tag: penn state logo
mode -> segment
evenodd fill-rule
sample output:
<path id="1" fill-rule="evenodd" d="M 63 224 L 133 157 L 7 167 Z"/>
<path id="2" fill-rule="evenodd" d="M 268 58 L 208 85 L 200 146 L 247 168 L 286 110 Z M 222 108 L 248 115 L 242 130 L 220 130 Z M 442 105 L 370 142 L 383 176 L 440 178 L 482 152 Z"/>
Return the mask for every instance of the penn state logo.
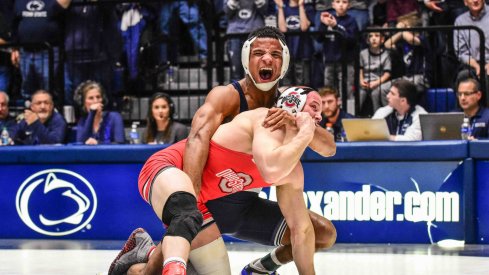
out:
<path id="1" fill-rule="evenodd" d="M 286 24 L 288 29 L 293 30 L 299 30 L 300 28 L 300 19 L 298 15 L 294 15 L 286 18 Z"/>
<path id="2" fill-rule="evenodd" d="M 223 171 L 216 174 L 217 177 L 221 177 L 220 181 L 219 186 L 222 192 L 227 193 L 233 193 L 238 192 L 244 190 L 244 188 L 252 183 L 252 177 L 246 173 L 236 172 L 231 169 L 227 169 Z"/>
<path id="3" fill-rule="evenodd" d="M 240 9 L 238 13 L 238 17 L 242 19 L 247 19 L 251 18 L 252 15 L 252 11 L 248 9 Z"/>
<path id="4" fill-rule="evenodd" d="M 16 207 L 18 215 L 27 226 L 38 233 L 51 236 L 62 236 L 71 234 L 79 231 L 85 228 L 90 229 L 90 222 L 94 216 L 97 208 L 97 199 L 96 194 L 92 186 L 85 178 L 78 174 L 68 170 L 60 169 L 48 169 L 36 173 L 27 178 L 21 185 L 16 195 Z"/>
<path id="5" fill-rule="evenodd" d="M 44 2 L 38 0 L 35 0 L 28 2 L 26 6 L 27 10 L 32 11 L 39 11 L 43 10 L 45 5 Z"/>

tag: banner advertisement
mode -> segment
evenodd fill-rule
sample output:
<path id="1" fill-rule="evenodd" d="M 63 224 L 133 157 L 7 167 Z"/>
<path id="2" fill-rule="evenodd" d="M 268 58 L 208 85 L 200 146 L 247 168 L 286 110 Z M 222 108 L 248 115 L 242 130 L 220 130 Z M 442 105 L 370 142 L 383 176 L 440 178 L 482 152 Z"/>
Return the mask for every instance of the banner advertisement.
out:
<path id="1" fill-rule="evenodd" d="M 489 172 L 489 161 L 481 161 L 476 161 L 475 170 L 477 171 L 475 181 L 476 191 L 475 193 L 476 209 L 478 209 L 477 214 L 477 222 L 476 227 L 478 232 L 478 236 L 477 243 L 484 244 L 489 244 L 489 202 L 488 198 L 489 194 L 489 177 L 487 176 Z"/>
<path id="2" fill-rule="evenodd" d="M 337 242 L 346 243 L 435 243 L 445 240 L 464 241 L 463 194 L 463 163 L 452 161 L 450 162 L 377 162 L 303 163 L 306 177 L 305 193 L 304 197 L 309 209 L 331 220 L 337 229 Z M 276 199 L 273 189 L 262 193 L 262 197 Z"/>
<path id="3" fill-rule="evenodd" d="M 2 193 L 0 201 L 0 208 L 3 214 L 4 223 L 9 225 L 0 228 L 0 238 L 26 238 L 83 239 L 126 239 L 132 230 L 138 227 L 143 227 L 161 236 L 162 226 L 150 206 L 145 203 L 140 196 L 137 187 L 137 180 L 142 164 L 81 164 L 59 165 L 22 165 L 0 165 L 0 181 L 2 185 Z"/>
<path id="4" fill-rule="evenodd" d="M 309 208 L 331 220 L 338 230 L 338 243 L 434 243 L 444 240 L 464 240 L 463 193 L 463 165 L 456 161 L 436 162 L 307 162 L 303 164 L 306 177 L 304 197 Z M 0 181 L 2 188 L 0 206 L 6 226 L 0 227 L 0 238 L 53 239 L 125 239 L 134 228 L 143 227 L 158 241 L 165 231 L 150 206 L 143 201 L 137 189 L 137 177 L 143 164 L 111 163 L 97 164 L 82 163 L 78 164 L 46 164 L 0 165 Z M 276 196 L 273 189 L 263 191 L 261 195 L 274 200 Z M 489 218 L 487 214 L 482 220 L 487 222 Z M 489 166 L 485 163 L 486 171 Z"/>

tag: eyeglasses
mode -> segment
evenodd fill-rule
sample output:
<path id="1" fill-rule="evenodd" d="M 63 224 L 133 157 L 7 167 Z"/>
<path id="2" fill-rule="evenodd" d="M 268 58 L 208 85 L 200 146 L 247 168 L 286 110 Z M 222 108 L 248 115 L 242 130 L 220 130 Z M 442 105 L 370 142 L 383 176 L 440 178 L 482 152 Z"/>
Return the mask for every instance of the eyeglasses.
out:
<path id="1" fill-rule="evenodd" d="M 467 97 L 476 93 L 478 92 L 476 91 L 458 91 L 460 92 L 456 92 L 456 94 L 458 97 L 462 97 L 463 96 Z"/>

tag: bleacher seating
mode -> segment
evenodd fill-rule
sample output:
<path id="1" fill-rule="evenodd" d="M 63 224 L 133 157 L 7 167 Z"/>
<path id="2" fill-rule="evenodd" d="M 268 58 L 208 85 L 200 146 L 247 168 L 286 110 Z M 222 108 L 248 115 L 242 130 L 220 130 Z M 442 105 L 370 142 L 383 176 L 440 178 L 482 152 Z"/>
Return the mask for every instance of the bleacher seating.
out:
<path id="1" fill-rule="evenodd" d="M 428 112 L 448 112 L 453 111 L 456 107 L 456 98 L 453 89 L 449 88 L 429 88 L 426 93 L 426 106 Z"/>

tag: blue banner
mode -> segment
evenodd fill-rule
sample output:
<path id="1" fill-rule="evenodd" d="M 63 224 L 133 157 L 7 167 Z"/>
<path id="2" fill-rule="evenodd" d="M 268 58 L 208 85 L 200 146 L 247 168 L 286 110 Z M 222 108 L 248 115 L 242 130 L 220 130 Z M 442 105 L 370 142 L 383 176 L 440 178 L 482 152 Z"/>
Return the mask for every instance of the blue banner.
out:
<path id="1" fill-rule="evenodd" d="M 477 205 L 476 204 L 477 214 L 478 218 L 476 227 L 478 231 L 478 238 L 477 243 L 484 244 L 489 244 L 489 199 L 488 201 L 489 193 L 489 177 L 486 175 L 489 175 L 489 161 L 477 161 L 475 167 L 476 165 L 476 188 L 477 188 L 475 193 Z"/>
<path id="2" fill-rule="evenodd" d="M 456 161 L 410 162 L 307 162 L 303 164 L 306 176 L 305 197 L 309 208 L 333 221 L 338 231 L 338 243 L 429 243 L 447 239 L 464 240 L 463 193 L 463 165 Z M 73 164 L 30 164 L 16 165 L 4 164 L 0 166 L 0 181 L 2 188 L 0 203 L 4 224 L 9 224 L 0 228 L 0 238 L 107 239 L 126 239 L 130 232 L 137 227 L 145 227 L 156 240 L 160 239 L 164 230 L 150 206 L 142 200 L 137 189 L 137 177 L 143 164 L 113 163 L 94 164 L 88 163 Z M 262 193 L 271 199 L 275 198 L 273 190 Z M 483 215 L 481 221 L 489 221 L 489 215 Z M 478 199 L 481 204 L 486 200 Z"/>
<path id="3" fill-rule="evenodd" d="M 125 239 L 134 228 L 143 227 L 150 231 L 153 235 L 161 235 L 163 231 L 161 224 L 149 205 L 144 202 L 140 196 L 137 187 L 137 178 L 142 164 L 72 164 L 68 165 L 0 165 L 0 181 L 2 185 L 2 193 L 0 202 L 4 223 L 10 225 L 0 227 L 0 238 L 52 238 L 75 239 Z"/>
<path id="4" fill-rule="evenodd" d="M 305 193 L 305 199 L 310 209 L 332 221 L 338 231 L 337 241 L 343 243 L 435 243 L 442 240 L 464 240 L 463 191 L 463 167 L 462 163 L 452 161 L 448 162 L 357 162 L 325 163 L 303 163 L 306 178 Z M 262 194 L 264 198 L 276 199 L 273 189 Z"/>

